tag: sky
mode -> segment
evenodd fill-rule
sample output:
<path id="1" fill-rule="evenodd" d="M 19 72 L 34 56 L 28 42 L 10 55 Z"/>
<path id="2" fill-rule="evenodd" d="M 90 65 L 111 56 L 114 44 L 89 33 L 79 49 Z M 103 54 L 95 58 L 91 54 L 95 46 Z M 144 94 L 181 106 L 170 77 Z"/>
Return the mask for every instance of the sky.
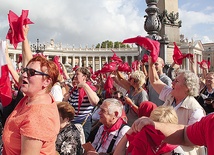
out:
<path id="1" fill-rule="evenodd" d="M 144 15 L 146 15 L 145 9 L 147 8 L 145 0 L 0 0 L 1 4 L 0 9 L 0 39 L 5 40 L 9 26 L 7 16 L 10 10 L 20 16 L 22 10 L 29 10 L 28 18 L 35 23 L 31 25 L 28 37 L 31 43 L 35 43 L 37 38 L 40 39 L 40 43 L 47 43 L 53 38 L 56 44 L 62 43 L 65 46 L 69 47 L 73 46 L 77 47 L 82 46 L 92 46 L 107 40 L 114 41 L 122 41 L 127 38 L 134 37 L 140 35 L 146 37 L 147 33 L 144 29 Z M 178 0 L 179 12 L 179 18 L 182 22 L 182 26 L 180 29 L 180 34 L 184 34 L 185 38 L 192 40 L 201 40 L 203 43 L 214 42 L 214 0 Z"/>

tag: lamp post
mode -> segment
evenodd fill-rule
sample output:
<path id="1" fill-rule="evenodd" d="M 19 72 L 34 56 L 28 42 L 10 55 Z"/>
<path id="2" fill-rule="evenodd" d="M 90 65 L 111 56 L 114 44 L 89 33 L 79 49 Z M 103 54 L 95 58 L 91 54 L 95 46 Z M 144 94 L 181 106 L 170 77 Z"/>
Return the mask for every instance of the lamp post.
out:
<path id="1" fill-rule="evenodd" d="M 34 52 L 38 54 L 39 53 L 43 54 L 43 53 L 45 50 L 45 45 L 43 44 L 39 44 L 39 39 L 37 39 L 36 44 L 32 44 L 31 47 L 32 52 Z"/>

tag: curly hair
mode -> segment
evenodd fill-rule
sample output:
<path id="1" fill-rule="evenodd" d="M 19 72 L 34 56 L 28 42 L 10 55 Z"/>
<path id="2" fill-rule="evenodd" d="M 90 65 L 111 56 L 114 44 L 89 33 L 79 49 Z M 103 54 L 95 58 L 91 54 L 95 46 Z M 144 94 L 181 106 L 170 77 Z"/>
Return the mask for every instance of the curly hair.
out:
<path id="1" fill-rule="evenodd" d="M 185 82 L 185 84 L 187 87 L 189 91 L 188 94 L 189 96 L 193 96 L 195 97 L 199 95 L 200 81 L 198 76 L 194 73 L 188 70 L 179 70 L 177 74 L 179 75 L 182 74 Z"/>

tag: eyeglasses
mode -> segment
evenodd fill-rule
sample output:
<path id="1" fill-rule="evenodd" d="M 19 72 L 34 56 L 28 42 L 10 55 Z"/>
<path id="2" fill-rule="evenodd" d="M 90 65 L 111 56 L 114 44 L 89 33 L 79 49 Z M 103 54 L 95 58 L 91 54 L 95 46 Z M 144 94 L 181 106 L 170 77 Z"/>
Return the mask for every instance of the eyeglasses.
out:
<path id="1" fill-rule="evenodd" d="M 22 68 L 21 71 L 22 75 L 25 71 L 26 72 L 28 77 L 30 77 L 35 75 L 39 75 L 50 76 L 48 74 L 38 71 L 35 70 L 30 68 Z"/>

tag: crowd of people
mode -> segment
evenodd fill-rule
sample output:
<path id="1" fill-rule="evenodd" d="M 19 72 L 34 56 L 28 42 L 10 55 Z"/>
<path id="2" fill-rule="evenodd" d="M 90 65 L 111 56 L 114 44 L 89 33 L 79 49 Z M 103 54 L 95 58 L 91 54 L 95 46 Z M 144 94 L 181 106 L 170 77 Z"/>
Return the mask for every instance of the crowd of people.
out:
<path id="1" fill-rule="evenodd" d="M 149 155 L 153 154 L 170 155 L 214 155 L 213 142 L 212 122 L 214 109 L 214 73 L 208 71 L 208 67 L 206 64 L 201 67 L 203 74 L 199 77 L 194 70 L 182 70 L 173 68 L 174 64 L 170 66 L 167 72 L 164 72 L 164 60 L 160 57 L 154 62 L 151 56 L 148 56 L 148 62 L 138 61 L 138 67 L 130 67 L 130 69 L 121 69 L 121 60 L 112 58 L 111 67 L 108 68 L 108 63 L 103 66 L 105 69 L 97 71 L 94 74 L 89 66 L 75 66 L 69 76 L 62 63 L 49 60 L 44 55 L 33 55 L 27 38 L 29 29 L 28 24 L 23 27 L 23 32 L 25 39 L 22 43 L 22 55 L 21 68 L 18 69 L 13 66 L 6 46 L 5 53 L 7 63 L 12 79 L 13 85 L 11 86 L 17 94 L 13 93 L 13 98 L 10 104 L 4 107 L 1 122 L 3 126 L 2 139 L 3 143 L 2 148 L 2 155 L 28 154 L 35 155 L 41 154 L 52 155 L 58 154 L 63 155 L 97 155 L 105 154 L 124 155 L 128 154 L 137 155 L 144 154 Z M 190 66 L 196 62 L 190 61 Z"/>

